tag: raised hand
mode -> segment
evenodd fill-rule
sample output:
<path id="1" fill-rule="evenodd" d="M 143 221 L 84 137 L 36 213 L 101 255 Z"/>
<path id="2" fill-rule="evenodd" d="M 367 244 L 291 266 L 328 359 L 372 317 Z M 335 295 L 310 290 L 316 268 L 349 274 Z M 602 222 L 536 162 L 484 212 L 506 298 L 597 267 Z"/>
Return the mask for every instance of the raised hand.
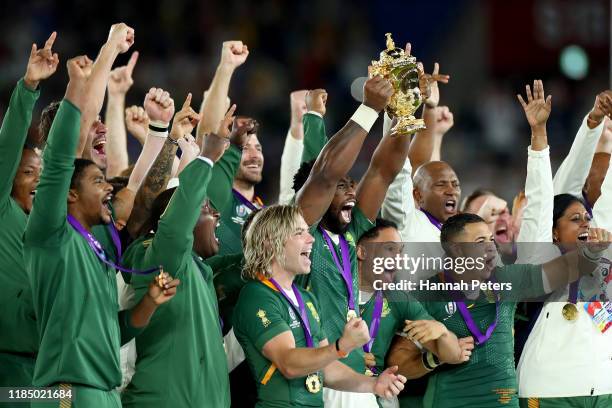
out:
<path id="1" fill-rule="evenodd" d="M 187 96 L 181 109 L 175 116 L 169 136 L 173 139 L 178 141 L 179 139 L 191 134 L 192 131 L 200 120 L 200 115 L 193 110 L 190 105 L 191 103 L 192 95 L 190 92 Z"/>
<path id="2" fill-rule="evenodd" d="M 37 88 L 40 81 L 48 78 L 55 73 L 59 62 L 58 54 L 51 50 L 57 35 L 54 31 L 47 40 L 43 48 L 39 50 L 34 42 L 32 46 L 24 79 L 26 86 L 33 90 Z"/>
<path id="3" fill-rule="evenodd" d="M 596 96 L 594 105 L 588 116 L 588 125 L 590 128 L 594 128 L 598 126 L 601 122 L 605 116 L 612 117 L 612 90 L 607 90 L 600 93 Z"/>
<path id="4" fill-rule="evenodd" d="M 134 51 L 131 56 L 127 64 L 127 65 L 115 68 L 111 71 L 108 84 L 108 91 L 109 95 L 125 95 L 133 84 L 132 74 L 139 55 L 138 51 Z"/>
<path id="5" fill-rule="evenodd" d="M 69 82 L 66 91 L 65 98 L 71 102 L 82 111 L 83 111 L 87 98 L 87 94 L 86 90 L 87 82 L 93 63 L 87 56 L 78 56 L 67 61 L 67 68 L 69 76 Z"/>
<path id="6" fill-rule="evenodd" d="M 147 295 L 153 302 L 157 306 L 167 302 L 176 294 L 176 288 L 180 283 L 180 279 L 173 279 L 168 273 L 164 272 L 160 275 L 156 276 L 153 281 L 149 285 Z"/>
<path id="7" fill-rule="evenodd" d="M 428 108 L 434 108 L 438 106 L 440 98 L 438 83 L 439 82 L 446 84 L 451 79 L 449 75 L 439 73 L 439 65 L 436 61 L 432 74 L 428 74 L 424 73 L 419 76 L 419 85 L 422 95 L 428 95 L 425 100 L 425 103 Z"/>
<path id="8" fill-rule="evenodd" d="M 127 129 L 141 144 L 144 144 L 148 132 L 149 118 L 144 108 L 135 105 L 130 107 L 125 110 L 125 121 Z"/>
<path id="9" fill-rule="evenodd" d="M 344 327 L 343 333 L 339 341 L 340 351 L 349 352 L 367 343 L 370 339 L 369 331 L 366 323 L 360 318 L 351 318 Z"/>
<path id="10" fill-rule="evenodd" d="M 589 228 L 587 241 L 586 246 L 590 252 L 599 253 L 606 250 L 610 246 L 612 239 L 612 235 L 607 230 L 600 228 Z"/>
<path id="11" fill-rule="evenodd" d="M 545 125 L 551 112 L 551 95 L 545 98 L 543 84 L 541 80 L 534 80 L 533 87 L 533 95 L 529 85 L 526 85 L 527 104 L 519 93 L 517 97 L 523 108 L 529 125 L 533 128 L 541 127 Z"/>
<path id="12" fill-rule="evenodd" d="M 303 115 L 308 111 L 306 101 L 306 96 L 309 91 L 305 90 L 298 90 L 290 93 L 291 119 L 292 123 L 301 124 Z"/>
<path id="13" fill-rule="evenodd" d="M 242 43 L 242 41 L 227 41 L 222 43 L 221 65 L 233 69 L 237 68 L 245 62 L 249 54 L 247 45 Z"/>
<path id="14" fill-rule="evenodd" d="M 313 111 L 318 113 L 322 116 L 324 116 L 326 112 L 326 104 L 328 95 L 325 89 L 316 89 L 307 91 L 305 98 L 305 102 L 307 111 Z"/>
<path id="15" fill-rule="evenodd" d="M 390 101 L 390 99 L 394 92 L 393 87 L 390 82 L 379 75 L 368 79 L 364 85 L 364 97 L 363 104 L 379 112 L 386 108 Z"/>
<path id="16" fill-rule="evenodd" d="M 453 127 L 454 123 L 454 117 L 452 113 L 447 106 L 436 106 L 438 107 L 427 109 L 424 113 L 424 117 L 429 117 L 432 119 L 427 123 L 434 123 L 431 127 L 433 132 L 437 134 L 445 134 Z"/>
<path id="17" fill-rule="evenodd" d="M 160 88 L 151 88 L 145 97 L 144 104 L 144 108 L 151 121 L 160 124 L 164 124 L 167 126 L 174 115 L 175 109 L 174 102 L 169 93 Z"/>
<path id="18" fill-rule="evenodd" d="M 112 24 L 109 34 L 107 42 L 114 49 L 119 53 L 123 53 L 127 52 L 134 42 L 135 34 L 134 29 L 128 26 L 124 23 Z"/>
<path id="19" fill-rule="evenodd" d="M 230 139 L 230 135 L 232 131 L 232 125 L 235 119 L 234 114 L 236 110 L 236 104 L 233 104 L 228 110 L 221 121 L 218 127 L 216 134 L 221 137 L 226 139 Z"/>
<path id="20" fill-rule="evenodd" d="M 379 396 L 386 399 L 390 399 L 399 394 L 404 389 L 404 385 L 407 379 L 403 376 L 399 374 L 396 374 L 398 370 L 398 366 L 392 366 L 383 371 L 376 379 L 374 387 L 374 393 Z"/>
<path id="21" fill-rule="evenodd" d="M 405 320 L 406 325 L 403 330 L 407 335 L 408 338 L 414 341 L 417 341 L 422 344 L 435 340 L 436 340 L 449 332 L 445 325 L 435 320 L 423 320 L 413 321 Z"/>
<path id="22" fill-rule="evenodd" d="M 182 152 L 182 155 L 187 155 L 188 161 L 189 162 L 197 157 L 200 153 L 200 147 L 196 142 L 194 137 L 190 134 L 186 134 L 185 136 L 178 139 L 177 142 Z M 184 158 L 181 155 L 181 162 Z"/>

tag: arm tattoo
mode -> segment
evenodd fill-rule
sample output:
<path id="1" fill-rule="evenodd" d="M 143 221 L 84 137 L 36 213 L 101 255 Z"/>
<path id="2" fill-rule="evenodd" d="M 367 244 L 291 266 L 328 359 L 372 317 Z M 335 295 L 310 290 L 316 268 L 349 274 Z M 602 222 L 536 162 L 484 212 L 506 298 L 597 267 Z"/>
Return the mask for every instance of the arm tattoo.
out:
<path id="1" fill-rule="evenodd" d="M 146 176 L 142 185 L 138 191 L 135 199 L 134 206 L 129 222 L 129 231 L 132 236 L 137 236 L 139 231 L 150 215 L 151 208 L 154 200 L 166 187 L 170 178 L 173 164 L 177 149 L 176 145 L 166 140 L 160 152 Z"/>

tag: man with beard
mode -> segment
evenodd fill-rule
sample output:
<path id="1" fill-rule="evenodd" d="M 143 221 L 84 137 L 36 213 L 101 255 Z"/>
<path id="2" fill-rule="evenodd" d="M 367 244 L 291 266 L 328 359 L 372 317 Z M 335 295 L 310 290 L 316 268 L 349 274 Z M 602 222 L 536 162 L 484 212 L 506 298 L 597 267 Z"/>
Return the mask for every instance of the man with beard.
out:
<path id="1" fill-rule="evenodd" d="M 2 179 L 0 187 L 0 262 L 0 333 L 0 387 L 22 387 L 31 386 L 36 354 L 38 350 L 38 337 L 30 287 L 23 257 L 23 244 L 22 239 L 40 176 L 41 160 L 35 151 L 29 147 L 24 148 L 34 106 L 40 94 L 39 83 L 55 73 L 59 61 L 58 55 L 51 50 L 57 35 L 53 32 L 41 50 L 33 43 L 24 78 L 18 81 L 10 100 L 0 131 L 0 174 Z"/>
<path id="2" fill-rule="evenodd" d="M 149 406 L 154 407 L 166 407 L 170 404 L 181 406 L 201 406 L 230 407 L 230 398 L 226 359 L 223 344 L 216 297 L 213 286 L 213 271 L 203 260 L 219 251 L 214 232 L 218 216 L 205 201 L 214 163 L 219 160 L 229 143 L 228 131 L 223 135 L 210 134 L 205 137 L 201 156 L 190 163 L 179 175 L 179 186 L 174 190 L 167 190 L 157 197 L 147 231 L 152 230 L 156 233 L 142 236 L 129 246 L 125 256 L 125 264 L 139 268 L 149 268 L 156 265 L 162 265 L 182 280 L 182 287 L 176 299 L 155 317 L 146 331 L 136 337 L 137 360 L 135 373 L 122 396 L 123 407 Z M 172 131 L 174 139 L 188 136 L 200 117 L 188 106 L 189 98 L 175 118 Z M 132 275 L 131 282 L 137 296 L 146 290 L 146 279 Z M 173 322 L 172 330 L 168 330 L 168 320 Z"/>
<path id="3" fill-rule="evenodd" d="M 121 22 L 112 26 L 107 42 L 103 45 L 94 65 L 86 56 L 77 57 L 67 62 L 70 80 L 51 129 L 44 155 L 45 166 L 37 192 L 37 197 L 30 216 L 24 236 L 24 257 L 27 263 L 40 340 L 39 349 L 34 372 L 33 385 L 37 387 L 59 385 L 64 389 L 76 389 L 71 402 L 76 407 L 120 407 L 119 395 L 114 389 L 120 384 L 119 351 L 120 343 L 128 340 L 145 327 L 158 306 L 170 300 L 176 292 L 178 281 L 170 279 L 168 274 L 162 274 L 152 283 L 138 304 L 132 309 L 118 313 L 116 275 L 117 265 L 112 262 L 91 232 L 93 226 L 111 223 L 111 213 L 107 206 L 111 198 L 112 188 L 105 180 L 101 171 L 93 162 L 75 157 L 78 141 L 81 112 L 89 114 L 100 109 L 112 63 L 119 54 L 127 51 L 134 41 L 134 30 Z"/>
<path id="4" fill-rule="evenodd" d="M 591 273 L 597 268 L 601 255 L 610 244 L 610 233 L 601 229 L 591 229 L 589 233 L 589 244 L 541 265 L 516 265 L 498 266 L 498 256 L 493 237 L 485 221 L 477 215 L 465 213 L 451 217 L 443 225 L 440 238 L 448 258 L 453 260 L 453 266 L 428 280 L 428 285 L 443 285 L 440 289 L 430 289 L 425 295 L 430 300 L 421 304 L 435 320 L 443 321 L 447 328 L 459 337 L 474 336 L 475 346 L 472 356 L 466 364 L 434 371 L 430 378 L 424 401 L 424 407 L 449 408 L 469 406 L 486 407 L 507 406 L 519 408 L 513 353 L 513 330 L 516 302 L 523 298 L 534 298 L 553 291 L 579 276 Z M 472 267 L 460 268 L 458 261 L 472 259 Z M 448 290 L 446 285 L 454 285 L 455 290 Z"/>
<path id="5" fill-rule="evenodd" d="M 355 246 L 360 236 L 372 227 L 387 189 L 399 171 L 408 153 L 409 138 L 385 135 L 374 153 L 368 170 L 358 185 L 347 175 L 353 164 L 371 127 L 378 117 L 378 113 L 386 107 L 393 92 L 391 84 L 380 76 L 367 80 L 364 86 L 364 101 L 348 123 L 329 140 L 314 163 L 310 162 L 303 163 L 294 179 L 294 189 L 297 193 L 296 202 L 301 209 L 315 239 L 312 253 L 313 273 L 300 278 L 298 283 L 313 292 L 320 302 L 325 333 L 331 338 L 340 337 L 346 320 L 358 315 L 358 279 Z M 371 394 L 357 394 L 324 389 L 324 398 L 326 405 L 335 407 L 348 406 L 377 407 L 376 397 Z M 363 350 L 356 349 L 341 361 L 359 373 L 365 373 Z M 320 139 L 321 135 L 309 134 L 312 130 L 324 128 L 322 126 L 305 126 L 305 139 L 313 138 Z M 310 120 L 324 120 L 316 115 L 304 115 Z M 427 89 L 425 81 L 423 92 Z"/>
<path id="6" fill-rule="evenodd" d="M 357 255 L 359 262 L 360 290 L 360 312 L 370 329 L 370 340 L 364 347 L 366 365 L 369 374 L 377 374 L 384 370 L 386 357 L 396 332 L 405 332 L 406 336 L 417 341 L 425 348 L 427 353 L 422 354 L 424 363 L 429 364 L 428 358 L 440 364 L 445 363 L 460 364 L 470 359 L 472 344 L 462 348 L 455 335 L 441 323 L 432 319 L 417 300 L 410 297 L 406 292 L 393 290 L 383 290 L 381 284 L 394 282 L 395 270 L 386 268 L 382 271 L 376 271 L 374 259 L 394 258 L 403 251 L 396 225 L 379 217 L 374 227 L 362 235 L 357 245 Z M 397 400 L 378 401 L 385 407 L 397 407 Z M 422 353 L 417 350 L 418 356 Z"/>

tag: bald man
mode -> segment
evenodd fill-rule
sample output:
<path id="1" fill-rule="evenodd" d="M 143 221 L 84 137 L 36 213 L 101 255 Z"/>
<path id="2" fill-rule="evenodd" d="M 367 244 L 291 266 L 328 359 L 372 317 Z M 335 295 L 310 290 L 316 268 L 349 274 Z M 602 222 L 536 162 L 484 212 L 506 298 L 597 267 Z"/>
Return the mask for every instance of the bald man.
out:
<path id="1" fill-rule="evenodd" d="M 450 165 L 442 161 L 434 161 L 426 163 L 419 167 L 415 173 L 413 183 L 411 161 L 407 159 L 403 168 L 389 189 L 382 210 L 382 216 L 396 223 L 403 242 L 439 242 L 441 224 L 449 218 L 457 213 L 461 193 L 460 184 L 456 174 Z"/>

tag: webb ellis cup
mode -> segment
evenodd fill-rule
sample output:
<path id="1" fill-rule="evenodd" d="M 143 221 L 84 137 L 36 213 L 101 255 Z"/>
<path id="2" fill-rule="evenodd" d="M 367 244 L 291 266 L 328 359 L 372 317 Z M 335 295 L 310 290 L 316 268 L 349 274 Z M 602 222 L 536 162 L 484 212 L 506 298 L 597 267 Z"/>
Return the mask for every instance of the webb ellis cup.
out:
<path id="1" fill-rule="evenodd" d="M 408 135 L 425 128 L 424 120 L 414 118 L 414 113 L 424 100 L 419 85 L 423 73 L 419 71 L 416 58 L 406 53 L 404 49 L 396 48 L 394 42 L 391 37 L 391 33 L 387 33 L 386 49 L 381 52 L 378 61 L 372 61 L 369 71 L 370 78 L 379 74 L 390 81 L 395 91 L 386 110 L 391 118 L 396 118 L 397 123 L 391 128 L 391 133 L 395 135 Z"/>

